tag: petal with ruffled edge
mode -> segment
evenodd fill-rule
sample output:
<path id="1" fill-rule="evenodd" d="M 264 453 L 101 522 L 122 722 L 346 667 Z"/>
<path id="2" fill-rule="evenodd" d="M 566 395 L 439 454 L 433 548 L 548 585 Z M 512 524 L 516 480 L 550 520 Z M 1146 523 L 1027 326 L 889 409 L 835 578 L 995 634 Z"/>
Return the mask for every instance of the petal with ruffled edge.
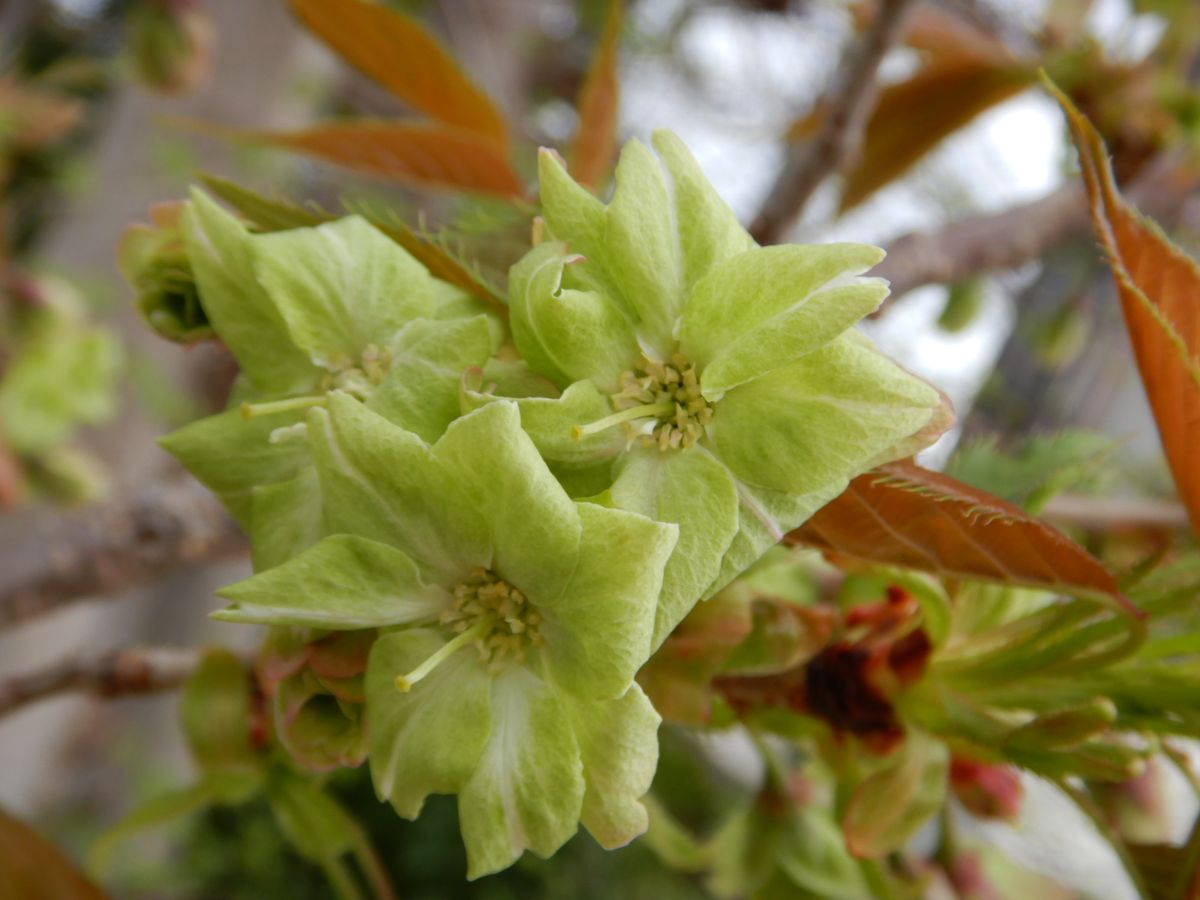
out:
<path id="1" fill-rule="evenodd" d="M 461 829 L 468 856 L 468 877 L 472 879 L 506 868 L 528 848 L 544 858 L 550 856 L 577 831 L 585 790 L 580 750 L 564 704 L 550 686 L 522 667 L 512 667 L 492 677 L 490 688 L 490 733 L 473 775 L 461 789 L 458 802 Z M 440 736 L 436 744 L 441 747 L 446 739 Z M 456 718 L 465 714 L 455 710 Z"/>
<path id="2" fill-rule="evenodd" d="M 582 502 L 576 504 L 582 528 L 577 565 L 559 602 L 538 604 L 544 619 L 541 627 L 548 672 L 554 683 L 581 697 L 608 699 L 622 695 L 650 654 L 650 642 L 664 567 L 677 540 L 677 526 L 654 521 L 638 514 Z"/>
<path id="3" fill-rule="evenodd" d="M 666 567 L 657 610 L 651 649 L 657 648 L 700 598 L 717 575 L 724 555 L 738 529 L 738 498 L 735 483 L 727 468 L 701 446 L 688 449 L 663 452 L 653 448 L 638 448 L 623 456 L 618 464 L 619 473 L 611 489 L 612 500 L 618 507 L 643 514 L 659 521 L 678 523 L 680 539 Z"/>
<path id="4" fill-rule="evenodd" d="M 416 668 L 444 645 L 444 639 L 434 630 L 419 628 L 382 634 L 373 646 L 368 661 L 366 688 L 369 721 L 368 744 L 372 778 L 379 798 L 390 800 L 399 815 L 411 819 L 418 817 L 426 797 L 432 793 L 452 793 L 460 790 L 474 774 L 492 729 L 491 679 L 473 647 L 466 647 L 450 655 L 407 694 L 396 689 L 395 678 Z"/>

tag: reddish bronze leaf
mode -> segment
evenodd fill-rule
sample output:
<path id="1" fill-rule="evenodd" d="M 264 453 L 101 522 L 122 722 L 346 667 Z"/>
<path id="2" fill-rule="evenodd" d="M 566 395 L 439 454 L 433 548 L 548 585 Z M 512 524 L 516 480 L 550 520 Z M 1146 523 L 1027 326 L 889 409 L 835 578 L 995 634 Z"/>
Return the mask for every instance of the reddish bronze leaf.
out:
<path id="1" fill-rule="evenodd" d="M 612 0 L 608 17 L 577 102 L 579 125 L 571 160 L 571 172 L 578 182 L 594 189 L 601 185 L 611 166 L 616 147 L 618 117 L 619 89 L 617 73 L 618 47 L 622 18 L 622 0 Z"/>
<path id="2" fill-rule="evenodd" d="M 418 22 L 400 12 L 360 0 L 290 0 L 292 9 L 308 28 L 352 65 L 409 104 L 435 119 L 490 140 L 503 155 L 508 149 L 507 126 L 503 116 L 484 92 L 476 86 L 442 45 Z"/>
<path id="3" fill-rule="evenodd" d="M 908 461 L 898 461 L 879 467 L 853 480 L 847 490 L 785 539 L 788 543 L 804 545 L 860 561 L 920 570 L 945 577 L 983 580 L 1048 589 L 1095 598 L 1133 614 L 1140 614 L 1120 592 L 1113 575 L 1085 549 L 1049 525 L 1001 499 Z"/>
<path id="4" fill-rule="evenodd" d="M 1145 390 L 1155 418 L 1166 458 L 1196 534 L 1200 535 L 1200 384 L 1200 267 L 1121 197 L 1100 135 L 1064 94 L 1048 83 L 1066 112 L 1079 155 L 1091 207 L 1094 228 L 1116 279 L 1124 316 Z"/>
<path id="5" fill-rule="evenodd" d="M 105 900 L 106 895 L 80 874 L 61 850 L 27 826 L 0 811 L 0 897 L 24 900 Z"/>
<path id="6" fill-rule="evenodd" d="M 254 131 L 201 126 L 201 130 L 213 131 L 233 137 L 289 148 L 362 173 L 389 180 L 421 186 L 456 189 L 511 198 L 523 193 L 520 179 L 496 144 L 469 132 L 437 125 L 369 120 L 347 120 L 325 123 L 294 132 Z"/>
<path id="7" fill-rule="evenodd" d="M 1010 61 L 998 61 L 993 57 L 955 54 L 935 58 L 910 78 L 884 88 L 865 131 L 862 155 L 847 175 L 841 203 L 843 211 L 860 203 L 884 185 L 901 176 L 945 138 L 967 124 L 982 112 L 1019 93 L 1031 84 L 1035 74 L 1029 67 Z"/>

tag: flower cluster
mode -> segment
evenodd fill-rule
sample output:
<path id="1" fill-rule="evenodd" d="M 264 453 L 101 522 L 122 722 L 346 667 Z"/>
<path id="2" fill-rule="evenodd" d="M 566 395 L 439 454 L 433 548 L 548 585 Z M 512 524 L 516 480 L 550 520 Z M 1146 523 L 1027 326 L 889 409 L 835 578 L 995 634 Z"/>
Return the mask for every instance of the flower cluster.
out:
<path id="1" fill-rule="evenodd" d="M 274 645 L 289 647 L 275 681 L 276 721 L 293 756 L 316 769 L 356 762 L 365 748 L 377 790 L 403 816 L 416 817 L 429 793 L 456 793 L 471 877 L 508 867 L 525 849 L 549 856 L 583 824 L 604 847 L 620 846 L 644 830 L 648 816 L 640 802 L 656 769 L 659 716 L 633 677 L 691 608 L 727 584 L 864 470 L 928 444 L 946 422 L 940 394 L 879 354 L 851 326 L 883 301 L 887 285 L 861 274 L 881 259 L 880 250 L 851 244 L 758 248 L 704 178 L 685 147 L 669 133 L 654 139 L 670 180 L 648 147 L 633 141 L 623 151 L 607 206 L 576 184 L 551 152 L 541 154 L 542 221 L 536 245 L 511 270 L 506 318 L 451 288 L 360 217 L 270 234 L 254 234 L 200 192 L 179 219 L 183 253 L 194 277 L 205 321 L 242 366 L 230 409 L 171 434 L 162 443 L 219 495 L 251 536 L 257 574 L 220 592 L 232 603 L 217 618 L 275 626 Z"/>

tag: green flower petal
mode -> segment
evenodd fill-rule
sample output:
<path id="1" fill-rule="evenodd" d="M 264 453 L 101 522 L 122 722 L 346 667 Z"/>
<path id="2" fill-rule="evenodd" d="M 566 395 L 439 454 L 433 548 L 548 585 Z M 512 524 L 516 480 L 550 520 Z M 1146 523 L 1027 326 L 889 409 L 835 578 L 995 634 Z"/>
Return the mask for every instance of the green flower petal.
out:
<path id="1" fill-rule="evenodd" d="M 417 622 L 437 616 L 451 601 L 445 589 L 423 583 L 416 564 L 398 549 L 364 538 L 343 534 L 328 537 L 287 562 L 217 591 L 218 595 L 232 602 L 231 606 L 212 614 L 214 618 L 230 621 L 347 630 Z"/>
<path id="2" fill-rule="evenodd" d="M 717 577 L 723 556 L 738 529 L 738 498 L 736 486 L 727 468 L 701 447 L 665 453 L 653 448 L 638 448 L 625 455 L 619 463 L 619 474 L 611 489 L 612 500 L 619 507 L 637 512 L 659 521 L 678 523 L 679 541 L 665 571 L 662 590 L 659 600 L 651 649 L 657 648 L 700 598 L 709 584 Z"/>
<path id="3" fill-rule="evenodd" d="M 535 446 L 521 428 L 519 410 L 512 402 L 496 402 L 485 406 L 453 423 L 432 450 L 437 460 L 470 500 L 474 513 L 487 525 L 492 553 L 490 568 L 525 593 L 535 605 L 552 602 L 562 593 L 578 560 L 581 528 L 578 511 L 540 457 Z"/>
<path id="4" fill-rule="evenodd" d="M 854 277 L 883 259 L 883 250 L 853 243 L 820 245 L 786 245 L 754 249 L 724 261 L 696 284 L 681 319 L 680 346 L 685 356 L 702 368 L 701 384 L 706 397 L 718 398 L 727 390 L 788 363 L 828 343 L 876 307 L 888 293 L 886 281 Z"/>
<path id="5" fill-rule="evenodd" d="M 472 879 L 506 868 L 527 848 L 546 858 L 552 854 L 576 832 L 585 791 L 579 747 L 563 704 L 549 686 L 523 668 L 514 667 L 492 678 L 490 700 L 491 731 L 477 767 L 459 795 L 458 804 L 462 833 L 468 856 L 468 877 Z"/>
<path id="6" fill-rule="evenodd" d="M 367 345 L 381 345 L 412 318 L 429 315 L 433 309 L 431 276 L 421 264 L 358 215 L 314 227 L 254 236 L 254 272 L 281 314 L 296 345 L 306 351 L 315 362 L 327 368 L 340 369 L 357 362 Z"/>
<path id="7" fill-rule="evenodd" d="M 544 148 L 539 152 L 538 165 L 540 198 L 548 233 L 553 239 L 567 243 L 570 253 L 581 254 L 587 261 L 570 269 L 570 280 L 574 285 L 604 293 L 619 303 L 623 302 L 619 289 L 607 270 L 605 235 L 607 227 L 605 206 L 588 191 L 575 182 L 566 171 L 559 157 L 552 151 Z"/>
<path id="8" fill-rule="evenodd" d="M 534 368 L 563 385 L 587 378 L 611 394 L 617 390 L 619 375 L 637 362 L 639 351 L 634 331 L 622 311 L 605 295 L 593 292 L 564 289 L 562 285 L 564 267 L 569 259 L 565 245 L 548 241 L 535 248 L 513 267 L 510 276 L 511 325 L 516 346 Z"/>
<path id="9" fill-rule="evenodd" d="M 246 420 L 235 407 L 219 414 L 195 421 L 158 440 L 159 444 L 176 458 L 196 477 L 220 497 L 240 524 L 249 528 L 252 492 L 255 487 L 290 479 L 309 462 L 308 447 L 303 440 L 272 443 L 269 436 L 278 428 L 293 424 L 299 419 L 297 415 L 271 415 Z"/>
<path id="10" fill-rule="evenodd" d="M 414 820 L 430 793 L 452 793 L 461 789 L 475 770 L 493 725 L 490 698 L 491 680 L 473 648 L 465 648 L 447 658 L 407 694 L 396 689 L 395 678 L 416 668 L 446 643 L 439 634 L 429 629 L 417 628 L 381 635 L 370 652 L 366 681 L 369 754 L 372 776 L 379 797 L 390 800 L 400 816 Z"/>
<path id="11" fill-rule="evenodd" d="M 716 453 L 742 483 L 799 494 L 824 491 L 831 483 L 843 485 L 874 462 L 879 453 L 922 428 L 941 404 L 937 392 L 858 340 L 841 338 L 826 347 L 733 390 L 718 403 L 710 434 Z"/>
<path id="12" fill-rule="evenodd" d="M 281 314 L 257 281 L 253 264 L 252 237 L 241 223 L 198 189 L 193 191 L 182 221 L 185 244 L 208 319 L 252 383 L 261 391 L 277 394 L 303 393 L 318 377 L 310 359 L 293 343 Z"/>
<path id="13" fill-rule="evenodd" d="M 658 755 L 657 729 L 662 720 L 638 685 L 633 684 L 622 698 L 601 703 L 564 701 L 580 748 L 586 786 L 581 821 L 601 846 L 607 849 L 623 846 L 646 830 L 648 823 L 647 811 L 640 801 L 649 789 L 657 767 Z"/>
<path id="14" fill-rule="evenodd" d="M 676 220 L 684 261 L 686 286 L 690 287 L 709 272 L 711 268 L 729 257 L 753 248 L 756 243 L 741 226 L 733 212 L 715 191 L 682 141 L 672 132 L 661 130 L 654 133 L 652 143 L 671 174 L 674 186 Z"/>
<path id="15" fill-rule="evenodd" d="M 662 359 L 669 358 L 675 325 L 683 303 L 683 278 L 678 237 L 672 217 L 671 200 L 661 167 L 651 151 L 639 141 L 631 140 L 623 149 L 615 172 L 616 188 L 607 212 L 606 265 L 621 290 L 625 303 L 639 319 L 639 339 Z"/>
<path id="16" fill-rule="evenodd" d="M 583 527 L 576 569 L 560 601 L 538 606 L 545 619 L 542 625 L 548 670 L 553 681 L 578 696 L 607 699 L 622 695 L 650 654 L 650 643 L 663 569 L 675 545 L 678 527 L 653 521 L 640 515 L 586 503 L 577 503 L 578 515 Z"/>
<path id="17" fill-rule="evenodd" d="M 580 381 L 570 385 L 559 398 L 541 397 L 519 398 L 515 401 L 520 412 L 522 427 L 533 441 L 542 457 L 549 462 L 574 467 L 589 466 L 616 456 L 624 449 L 628 439 L 620 429 L 610 429 L 577 439 L 572 434 L 574 427 L 601 419 L 612 413 L 610 400 L 589 381 Z M 503 398 L 463 388 L 463 400 L 471 409 Z"/>
<path id="18" fill-rule="evenodd" d="M 328 399 L 328 408 L 309 411 L 308 428 L 309 442 L 321 484 L 327 529 L 331 532 L 346 532 L 393 544 L 446 583 L 455 583 L 476 567 L 487 567 L 491 561 L 490 537 L 476 502 L 457 474 L 451 474 L 421 438 L 391 423 L 342 392 L 332 392 Z"/>
<path id="19" fill-rule="evenodd" d="M 314 545 L 322 536 L 323 509 L 320 485 L 315 469 L 309 463 L 293 478 L 273 484 L 256 487 L 252 490 L 250 520 L 246 528 L 251 539 L 252 560 L 256 571 L 263 571 L 286 561 Z"/>
<path id="20" fill-rule="evenodd" d="M 492 349 L 491 334 L 486 317 L 478 316 L 472 318 L 446 321 L 416 320 L 405 326 L 392 342 L 392 364 L 385 379 L 371 394 L 365 403 L 369 408 L 431 443 L 439 438 L 449 423 L 460 415 L 459 384 L 465 369 L 484 364 Z"/>

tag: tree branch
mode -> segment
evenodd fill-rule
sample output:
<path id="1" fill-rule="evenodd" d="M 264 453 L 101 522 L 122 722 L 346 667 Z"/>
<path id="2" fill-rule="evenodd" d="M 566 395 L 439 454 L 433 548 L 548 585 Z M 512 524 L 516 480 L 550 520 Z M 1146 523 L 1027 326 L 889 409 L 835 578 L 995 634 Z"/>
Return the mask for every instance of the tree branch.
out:
<path id="1" fill-rule="evenodd" d="M 865 127 L 878 95 L 877 70 L 888 50 L 900 37 L 913 0 L 883 0 L 879 13 L 865 33 L 856 53 L 849 57 L 824 106 L 827 114 L 823 117 L 813 138 L 808 142 L 790 144 L 784 165 L 749 231 L 761 244 L 776 243 L 802 210 L 811 195 L 824 178 L 845 168 L 858 153 Z"/>
<path id="2" fill-rule="evenodd" d="M 145 583 L 182 566 L 195 565 L 243 553 L 247 542 L 213 495 L 198 484 L 190 480 L 148 488 L 131 500 L 90 507 L 71 514 L 48 511 L 32 516 L 11 516 L 0 521 L 0 628 L 40 615 L 52 609 L 89 596 L 112 593 Z"/>
<path id="3" fill-rule="evenodd" d="M 938 231 L 909 233 L 887 244 L 888 257 L 870 273 L 891 281 L 891 295 L 879 312 L 908 291 L 927 284 L 952 284 L 990 271 L 1015 268 L 1035 260 L 1068 238 L 1088 234 L 1089 224 L 1086 196 L 1081 181 L 1075 180 L 1040 199 L 999 212 L 969 217 L 953 222 Z M 1196 180 L 1173 156 L 1164 156 L 1146 165 L 1126 191 L 1127 198 L 1145 214 L 1159 220 L 1172 220 L 1196 187 Z"/>
<path id="4" fill-rule="evenodd" d="M 1138 528 L 1167 531 L 1188 530 L 1189 520 L 1186 509 L 1178 503 L 1172 501 L 1141 498 L 1124 499 L 1062 494 L 1050 500 L 1040 514 L 1047 520 L 1093 532 L 1105 532 L 1127 528 Z"/>
<path id="5" fill-rule="evenodd" d="M 15 674 L 0 680 L 0 718 L 27 704 L 65 692 L 84 692 L 101 697 L 139 695 L 173 689 L 183 683 L 199 664 L 203 655 L 203 648 L 145 646 L 122 648 L 95 659 L 82 661 L 66 660 L 37 670 Z"/>

